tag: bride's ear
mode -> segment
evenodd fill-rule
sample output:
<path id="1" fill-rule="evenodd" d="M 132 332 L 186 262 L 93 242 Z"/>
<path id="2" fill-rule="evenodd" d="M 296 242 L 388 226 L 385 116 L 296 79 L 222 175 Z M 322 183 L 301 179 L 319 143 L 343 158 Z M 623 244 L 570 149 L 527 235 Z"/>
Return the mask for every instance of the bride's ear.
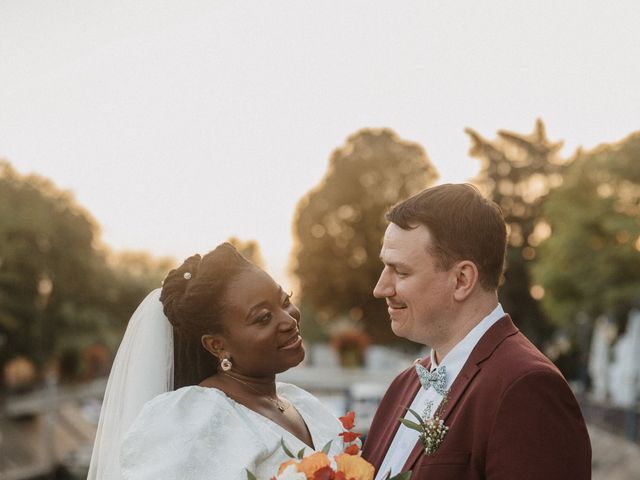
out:
<path id="1" fill-rule="evenodd" d="M 201 336 L 201 343 L 204 348 L 214 356 L 219 359 L 221 359 L 225 350 L 224 346 L 224 342 L 221 337 L 217 335 L 206 334 Z"/>

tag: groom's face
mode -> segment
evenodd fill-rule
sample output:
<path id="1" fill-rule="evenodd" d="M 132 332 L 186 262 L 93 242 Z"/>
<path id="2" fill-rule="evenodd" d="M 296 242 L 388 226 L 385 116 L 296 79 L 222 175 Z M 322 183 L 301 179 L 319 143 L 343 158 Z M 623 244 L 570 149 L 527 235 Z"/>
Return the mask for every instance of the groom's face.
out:
<path id="1" fill-rule="evenodd" d="M 428 229 L 422 225 L 410 230 L 405 230 L 392 223 L 386 229 L 380 256 L 384 267 L 373 293 L 376 298 L 386 298 L 392 331 L 397 335 L 422 344 L 433 346 L 446 339 L 448 328 L 448 320 L 453 304 L 453 290 L 455 286 L 455 277 L 448 271 L 442 269 L 435 258 L 429 253 L 432 240 Z"/>

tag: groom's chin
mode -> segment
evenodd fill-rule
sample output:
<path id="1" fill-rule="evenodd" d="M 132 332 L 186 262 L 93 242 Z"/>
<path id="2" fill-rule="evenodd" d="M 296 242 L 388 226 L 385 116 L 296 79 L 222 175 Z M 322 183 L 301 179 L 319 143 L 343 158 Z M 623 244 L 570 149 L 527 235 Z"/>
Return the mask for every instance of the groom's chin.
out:
<path id="1" fill-rule="evenodd" d="M 391 318 L 391 329 L 394 334 L 399 337 L 403 338 L 407 338 L 406 323 L 406 321 Z"/>
<path id="2" fill-rule="evenodd" d="M 395 336 L 399 337 L 403 337 L 401 328 L 397 326 L 395 322 L 392 322 L 391 325 L 391 329 Z"/>

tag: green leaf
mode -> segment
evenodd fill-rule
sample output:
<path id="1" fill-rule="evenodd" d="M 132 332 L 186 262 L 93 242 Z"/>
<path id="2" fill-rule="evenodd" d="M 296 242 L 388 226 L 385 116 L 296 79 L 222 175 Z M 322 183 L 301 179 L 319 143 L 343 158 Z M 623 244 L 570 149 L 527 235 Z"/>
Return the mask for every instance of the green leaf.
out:
<path id="1" fill-rule="evenodd" d="M 281 445 L 285 454 L 291 458 L 296 458 L 295 456 L 286 445 L 283 438 L 281 438 Z"/>
<path id="2" fill-rule="evenodd" d="M 421 425 L 411 421 L 403 418 L 399 418 L 398 420 L 404 425 L 409 428 L 417 431 L 422 432 L 422 430 Z"/>
<path id="3" fill-rule="evenodd" d="M 409 480 L 411 476 L 412 471 L 410 470 L 406 472 L 403 472 L 389 479 L 390 480 Z"/>
<path id="4" fill-rule="evenodd" d="M 322 452 L 326 454 L 328 454 L 333 440 L 330 440 L 330 441 L 326 443 L 324 447 L 322 448 Z"/>
<path id="5" fill-rule="evenodd" d="M 257 480 L 256 476 L 251 472 L 247 469 L 246 468 L 247 476 L 247 480 Z"/>
<path id="6" fill-rule="evenodd" d="M 302 459 L 304 457 L 304 453 L 305 449 L 304 446 L 297 454 L 297 458 L 300 459 Z"/>
<path id="7" fill-rule="evenodd" d="M 418 419 L 419 424 L 424 426 L 424 421 L 423 419 L 417 412 L 410 408 L 406 409 L 417 418 L 415 419 Z"/>

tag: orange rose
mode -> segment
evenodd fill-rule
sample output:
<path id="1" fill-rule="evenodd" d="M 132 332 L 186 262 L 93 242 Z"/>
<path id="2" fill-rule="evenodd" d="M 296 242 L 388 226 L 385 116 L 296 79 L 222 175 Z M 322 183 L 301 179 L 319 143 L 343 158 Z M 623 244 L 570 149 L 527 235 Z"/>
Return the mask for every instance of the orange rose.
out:
<path id="1" fill-rule="evenodd" d="M 317 452 L 313 454 L 303 458 L 297 466 L 297 470 L 305 474 L 309 480 L 313 479 L 314 475 L 316 471 L 322 468 L 330 465 L 330 461 L 327 455 L 323 452 Z"/>
<path id="2" fill-rule="evenodd" d="M 350 480 L 373 480 L 374 476 L 374 467 L 359 456 L 351 455 L 344 453 L 334 457 L 339 471 L 344 472 L 346 478 Z"/>
<path id="3" fill-rule="evenodd" d="M 291 459 L 286 461 L 281 464 L 278 471 L 278 475 L 282 474 L 282 473 L 289 465 L 298 463 L 295 460 Z"/>

